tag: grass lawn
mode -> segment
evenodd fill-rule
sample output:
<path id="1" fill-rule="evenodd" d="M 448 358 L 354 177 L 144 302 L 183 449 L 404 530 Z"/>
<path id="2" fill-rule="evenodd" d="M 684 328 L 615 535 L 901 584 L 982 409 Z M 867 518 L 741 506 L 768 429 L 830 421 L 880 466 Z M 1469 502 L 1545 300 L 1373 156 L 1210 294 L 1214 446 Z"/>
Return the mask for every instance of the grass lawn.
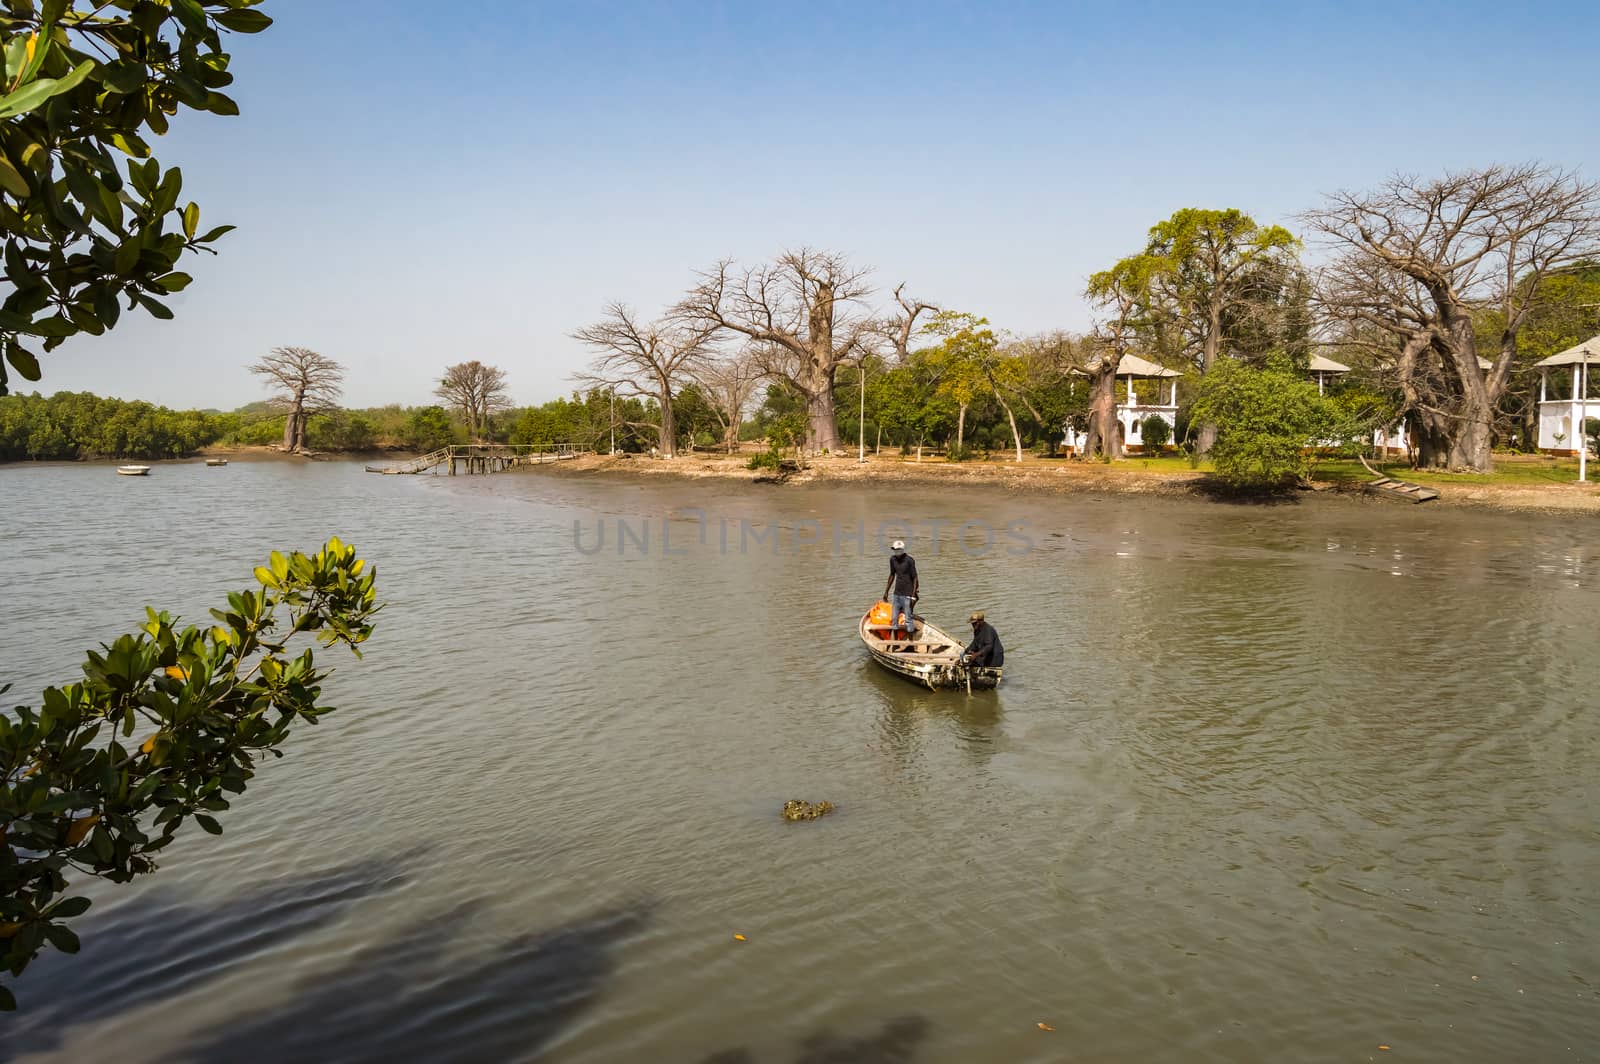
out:
<path id="1" fill-rule="evenodd" d="M 1537 455 L 1495 454 L 1494 459 L 1495 471 L 1489 474 L 1453 473 L 1411 469 L 1404 461 L 1372 462 L 1374 468 L 1385 474 L 1409 481 L 1434 486 L 1470 485 L 1517 486 L 1536 486 L 1577 483 L 1578 459 Z M 1368 480 L 1372 477 L 1358 461 L 1339 459 L 1318 462 L 1313 469 L 1313 479 L 1339 482 Z M 1591 478 L 1600 478 L 1600 469 L 1591 469 Z"/>

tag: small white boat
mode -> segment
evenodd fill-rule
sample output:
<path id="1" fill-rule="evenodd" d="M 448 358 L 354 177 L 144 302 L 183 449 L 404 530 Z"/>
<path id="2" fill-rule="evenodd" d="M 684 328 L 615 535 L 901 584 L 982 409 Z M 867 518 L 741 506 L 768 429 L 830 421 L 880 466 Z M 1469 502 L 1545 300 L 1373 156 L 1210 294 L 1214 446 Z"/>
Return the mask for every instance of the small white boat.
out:
<path id="1" fill-rule="evenodd" d="M 150 467 L 146 465 L 124 465 L 117 467 L 116 471 L 119 475 L 130 476 L 143 476 L 148 475 L 150 471 Z"/>
<path id="2" fill-rule="evenodd" d="M 215 467 L 225 466 L 228 464 L 228 460 L 224 458 L 208 458 L 204 460 L 206 466 Z"/>
<path id="3" fill-rule="evenodd" d="M 932 689 L 945 688 L 989 689 L 998 686 L 1003 668 L 965 665 L 961 660 L 964 645 L 921 617 L 914 616 L 915 627 L 909 638 L 899 638 L 897 631 L 887 626 L 888 603 L 879 603 L 860 619 L 860 636 L 874 660 L 888 670 Z"/>

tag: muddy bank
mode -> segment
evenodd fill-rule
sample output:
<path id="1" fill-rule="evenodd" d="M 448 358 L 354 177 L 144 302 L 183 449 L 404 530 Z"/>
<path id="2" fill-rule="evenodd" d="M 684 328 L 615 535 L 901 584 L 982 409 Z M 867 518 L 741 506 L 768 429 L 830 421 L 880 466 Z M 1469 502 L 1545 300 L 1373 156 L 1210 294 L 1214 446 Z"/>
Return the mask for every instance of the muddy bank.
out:
<path id="1" fill-rule="evenodd" d="M 1214 476 L 1202 470 L 1143 469 L 1137 460 L 1107 465 L 1058 459 L 1027 459 L 1023 462 L 920 463 L 895 457 L 869 457 L 864 464 L 845 456 L 814 459 L 803 469 L 777 478 L 769 471 L 747 469 L 747 456 L 694 455 L 669 460 L 637 455 L 619 456 L 590 455 L 520 471 L 525 475 L 661 477 L 687 479 L 712 478 L 743 481 L 760 488 L 794 484 L 846 484 L 870 481 L 950 487 L 976 486 L 995 487 L 1026 494 L 1102 493 L 1209 499 L 1218 498 Z M 1477 507 L 1529 512 L 1600 513 L 1600 488 L 1592 484 L 1494 485 L 1467 483 L 1458 486 L 1429 482 L 1440 491 L 1440 498 L 1422 506 Z M 1354 497 L 1383 507 L 1409 504 L 1371 497 L 1357 481 L 1315 481 L 1312 491 Z"/>

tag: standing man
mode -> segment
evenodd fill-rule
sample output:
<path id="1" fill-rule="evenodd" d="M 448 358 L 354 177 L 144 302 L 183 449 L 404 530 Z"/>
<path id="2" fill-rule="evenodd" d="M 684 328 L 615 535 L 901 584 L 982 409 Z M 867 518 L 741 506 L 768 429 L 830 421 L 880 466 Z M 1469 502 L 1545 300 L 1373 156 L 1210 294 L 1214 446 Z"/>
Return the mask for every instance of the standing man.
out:
<path id="1" fill-rule="evenodd" d="M 994 628 L 986 623 L 984 611 L 975 611 L 968 618 L 973 630 L 973 638 L 963 654 L 963 662 L 969 665 L 980 666 L 1002 667 L 1004 657 L 1003 648 Z"/>
<path id="2" fill-rule="evenodd" d="M 892 545 L 889 577 L 883 597 L 891 603 L 891 627 L 898 630 L 901 626 L 899 622 L 902 611 L 906 619 L 904 627 L 909 639 L 915 625 L 915 621 L 912 611 L 914 600 L 919 597 L 919 585 L 917 569 L 913 558 L 906 553 L 904 540 L 895 540 Z"/>

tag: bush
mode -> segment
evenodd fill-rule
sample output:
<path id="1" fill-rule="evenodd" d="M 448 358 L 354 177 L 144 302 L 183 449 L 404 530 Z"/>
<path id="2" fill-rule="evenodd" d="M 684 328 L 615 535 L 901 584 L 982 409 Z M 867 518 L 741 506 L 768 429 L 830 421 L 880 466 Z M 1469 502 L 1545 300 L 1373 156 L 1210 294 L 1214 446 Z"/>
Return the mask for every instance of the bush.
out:
<path id="1" fill-rule="evenodd" d="M 965 462 L 971 460 L 975 457 L 975 450 L 971 445 L 951 445 L 946 452 L 946 461 L 956 463 Z"/>
<path id="2" fill-rule="evenodd" d="M 1227 358 L 1218 361 L 1202 380 L 1193 415 L 1194 421 L 1215 423 L 1219 434 L 1210 455 L 1219 477 L 1233 489 L 1253 491 L 1278 491 L 1303 481 L 1310 470 L 1310 447 L 1327 429 L 1324 405 L 1314 384 L 1301 378 L 1285 362 L 1273 360 L 1264 368 L 1254 368 Z"/>
<path id="3" fill-rule="evenodd" d="M 1140 423 L 1141 438 L 1145 447 L 1158 451 L 1162 450 L 1172 439 L 1171 427 L 1166 420 L 1158 415 L 1152 414 L 1144 418 Z"/>
<path id="4" fill-rule="evenodd" d="M 430 406 L 417 409 L 411 414 L 407 428 L 407 442 L 411 448 L 419 452 L 429 452 L 447 446 L 455 441 L 455 429 L 447 412 L 440 406 Z"/>

